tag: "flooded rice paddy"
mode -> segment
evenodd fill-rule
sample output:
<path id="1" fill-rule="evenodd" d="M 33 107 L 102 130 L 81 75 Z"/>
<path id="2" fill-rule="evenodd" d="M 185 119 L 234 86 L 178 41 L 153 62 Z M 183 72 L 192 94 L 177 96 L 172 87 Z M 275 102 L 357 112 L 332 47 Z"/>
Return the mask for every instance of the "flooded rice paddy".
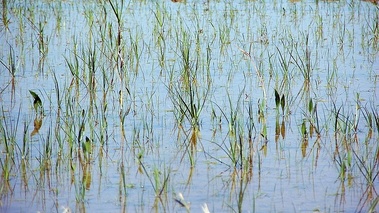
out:
<path id="1" fill-rule="evenodd" d="M 174 2 L 170 1 L 117 0 L 99 1 L 70 1 L 40 0 L 31 2 L 3 0 L 0 27 L 0 167 L 0 212 L 365 212 L 378 212 L 379 164 L 379 102 L 378 97 L 379 57 L 379 7 L 371 2 L 351 0 L 331 1 L 275 1 L 219 0 Z"/>

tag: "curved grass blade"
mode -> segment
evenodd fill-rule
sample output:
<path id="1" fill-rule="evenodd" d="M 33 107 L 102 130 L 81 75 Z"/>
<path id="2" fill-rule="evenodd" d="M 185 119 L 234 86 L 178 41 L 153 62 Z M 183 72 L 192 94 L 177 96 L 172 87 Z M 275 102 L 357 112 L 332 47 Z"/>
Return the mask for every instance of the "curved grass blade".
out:
<path id="1" fill-rule="evenodd" d="M 38 109 L 42 109 L 42 102 L 39 96 L 34 92 L 30 90 L 29 91 L 33 98 L 33 104 L 34 108 L 36 111 L 37 112 L 40 110 Z"/>

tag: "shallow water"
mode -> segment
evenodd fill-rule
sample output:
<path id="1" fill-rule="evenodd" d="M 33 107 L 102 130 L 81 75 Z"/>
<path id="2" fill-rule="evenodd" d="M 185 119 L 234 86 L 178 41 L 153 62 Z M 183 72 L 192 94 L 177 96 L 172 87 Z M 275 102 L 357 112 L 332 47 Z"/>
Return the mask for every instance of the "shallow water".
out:
<path id="1" fill-rule="evenodd" d="M 190 205 L 189 212 L 202 212 L 201 207 L 205 202 L 211 212 L 352 212 L 376 209 L 379 166 L 377 160 L 379 124 L 374 122 L 378 117 L 378 9 L 376 5 L 359 1 L 304 1 L 293 3 L 286 1 L 241 1 L 168 2 L 132 1 L 122 7 L 120 1 L 112 5 L 122 13 L 120 26 L 121 44 L 117 45 L 118 23 L 110 3 L 65 1 L 11 2 L 3 6 L 0 40 L 1 46 L 0 98 L 2 107 L 0 144 L 2 176 L 0 212 L 63 212 L 66 207 L 77 212 L 152 212 L 186 212 L 176 200 L 179 192 Z M 196 93 L 194 105 L 203 107 L 199 115 L 199 134 L 195 151 L 191 154 L 191 122 L 180 113 L 180 98 L 190 101 L 185 77 L 183 51 L 188 47 L 191 75 L 190 84 Z M 43 112 L 35 111 L 30 90 L 36 92 L 42 100 Z M 275 104 L 275 89 L 286 98 L 284 112 Z M 84 144 L 87 136 L 92 143 L 92 152 L 85 158 Z M 40 118 L 42 125 L 36 134 L 32 135 L 36 118 Z M 319 135 L 310 132 L 311 123 L 318 126 Z M 74 75 L 68 66 L 78 64 L 78 72 Z M 309 82 L 303 76 L 308 65 L 310 69 Z M 234 163 L 231 148 L 236 144 L 237 152 Z M 309 112 L 310 99 L 317 109 Z M 14 77 L 10 71 L 10 62 L 14 63 Z M 372 129 L 366 117 L 372 115 Z M 302 132 L 303 122 L 308 134 Z M 367 171 L 371 169 L 373 175 L 369 178 Z M 248 125 L 252 125 L 250 136 Z"/>

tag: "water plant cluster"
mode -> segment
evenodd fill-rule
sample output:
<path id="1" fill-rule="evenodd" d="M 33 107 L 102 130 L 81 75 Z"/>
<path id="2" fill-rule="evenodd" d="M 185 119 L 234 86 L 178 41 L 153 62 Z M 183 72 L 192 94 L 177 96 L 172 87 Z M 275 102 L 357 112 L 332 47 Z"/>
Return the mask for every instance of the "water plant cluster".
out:
<path id="1" fill-rule="evenodd" d="M 378 62 L 379 42 L 378 5 L 363 1 L 244 1 L 146 1 L 142 0 L 70 1 L 42 1 L 32 2 L 3 0 L 0 27 L 0 99 L 1 103 L 0 120 L 0 211 L 79 212 L 93 211 L 150 212 L 260 212 L 295 211 L 334 212 L 339 211 L 378 212 L 379 137 Z"/>

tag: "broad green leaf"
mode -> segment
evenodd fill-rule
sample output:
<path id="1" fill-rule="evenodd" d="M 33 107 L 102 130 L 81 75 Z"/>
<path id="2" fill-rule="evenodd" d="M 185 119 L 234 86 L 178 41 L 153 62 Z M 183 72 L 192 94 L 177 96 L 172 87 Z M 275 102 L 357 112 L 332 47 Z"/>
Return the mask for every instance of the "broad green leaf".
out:
<path id="1" fill-rule="evenodd" d="M 278 109 L 280 102 L 280 96 L 275 88 L 275 100 L 276 106 Z"/>
<path id="2" fill-rule="evenodd" d="M 285 98 L 284 93 L 281 98 L 281 101 L 280 102 L 283 113 L 284 113 L 285 103 Z"/>
<path id="3" fill-rule="evenodd" d="M 305 137 L 307 133 L 305 121 L 303 121 L 301 129 L 301 134 L 302 132 L 303 137 Z"/>
<path id="4" fill-rule="evenodd" d="M 313 111 L 313 102 L 311 98 L 309 101 L 308 107 L 309 113 L 312 113 Z"/>
<path id="5" fill-rule="evenodd" d="M 32 96 L 34 100 L 33 101 L 33 105 L 36 111 L 37 113 L 41 107 L 42 109 L 42 102 L 39 96 L 34 92 L 30 90 L 29 91 Z"/>

